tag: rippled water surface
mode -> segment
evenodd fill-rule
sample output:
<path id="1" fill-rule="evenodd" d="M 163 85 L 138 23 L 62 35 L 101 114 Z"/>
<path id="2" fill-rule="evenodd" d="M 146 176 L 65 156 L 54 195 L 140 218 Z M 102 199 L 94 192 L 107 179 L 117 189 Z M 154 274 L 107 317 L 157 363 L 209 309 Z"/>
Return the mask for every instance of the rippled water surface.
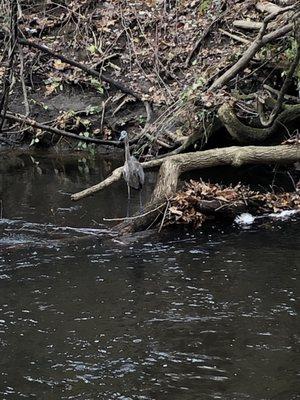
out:
<path id="1" fill-rule="evenodd" d="M 299 308 L 299 221 L 242 230 L 235 228 L 220 232 L 158 234 L 122 243 L 114 240 L 102 223 L 102 217 L 123 216 L 126 209 L 124 184 L 119 185 L 90 199 L 75 204 L 69 201 L 69 194 L 99 181 L 115 166 L 113 161 L 64 160 L 54 157 L 21 157 L 20 167 L 1 173 L 2 218 L 0 224 L 0 398 L 4 399 L 163 400 L 247 399 L 294 400 L 300 398 L 299 349 L 300 339 Z M 149 192 L 153 182 L 148 176 Z"/>

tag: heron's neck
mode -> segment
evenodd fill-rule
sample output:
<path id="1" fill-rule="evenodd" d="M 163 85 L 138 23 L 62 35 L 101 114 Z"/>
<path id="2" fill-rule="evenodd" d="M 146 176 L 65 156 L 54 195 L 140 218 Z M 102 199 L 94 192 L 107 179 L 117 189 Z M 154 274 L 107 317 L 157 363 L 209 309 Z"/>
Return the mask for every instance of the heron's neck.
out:
<path id="1" fill-rule="evenodd" d="M 127 137 L 126 136 L 125 143 L 125 161 L 127 162 L 129 160 L 130 156 L 129 141 Z"/>

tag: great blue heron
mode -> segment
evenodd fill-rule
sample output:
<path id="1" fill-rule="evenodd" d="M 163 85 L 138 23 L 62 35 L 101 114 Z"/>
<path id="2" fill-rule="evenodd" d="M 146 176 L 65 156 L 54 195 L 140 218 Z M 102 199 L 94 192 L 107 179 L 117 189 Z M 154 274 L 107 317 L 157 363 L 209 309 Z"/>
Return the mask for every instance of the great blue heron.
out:
<path id="1" fill-rule="evenodd" d="M 118 141 L 124 141 L 125 145 L 125 160 L 123 172 L 123 177 L 127 184 L 128 198 L 127 217 L 129 213 L 129 208 L 131 193 L 131 188 L 136 189 L 134 190 L 139 190 L 140 208 L 142 210 L 141 190 L 143 186 L 145 180 L 145 176 L 144 171 L 142 166 L 136 158 L 132 155 L 130 155 L 129 142 L 128 133 L 124 130 L 122 130 Z"/>

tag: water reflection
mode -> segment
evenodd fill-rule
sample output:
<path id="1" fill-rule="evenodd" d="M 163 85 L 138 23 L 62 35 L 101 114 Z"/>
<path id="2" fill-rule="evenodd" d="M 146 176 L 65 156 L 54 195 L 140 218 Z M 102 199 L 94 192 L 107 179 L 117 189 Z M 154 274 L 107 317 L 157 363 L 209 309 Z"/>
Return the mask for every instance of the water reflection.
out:
<path id="1" fill-rule="evenodd" d="M 300 391 L 298 370 L 299 356 L 298 278 L 297 263 L 299 256 L 299 222 L 268 230 L 229 231 L 225 233 L 176 234 L 170 236 L 166 233 L 126 245 L 113 242 L 106 228 L 91 221 L 111 212 L 107 204 L 107 198 L 122 213 L 122 184 L 117 196 L 113 190 L 83 202 L 70 211 L 73 206 L 65 193 L 73 192 L 99 180 L 98 171 L 78 178 L 78 172 L 63 164 L 65 177 L 60 179 L 60 192 L 57 192 L 58 180 L 54 170 L 45 168 L 51 161 L 46 159 L 39 163 L 46 172 L 38 177 L 32 171 L 36 166 L 28 166 L 2 178 L 2 197 L 5 207 L 5 217 L 0 224 L 2 252 L 0 256 L 0 394 L 3 399 L 149 399 L 183 400 L 206 399 L 273 399 L 277 400 L 296 399 Z M 34 195 L 43 191 L 42 200 Z"/>

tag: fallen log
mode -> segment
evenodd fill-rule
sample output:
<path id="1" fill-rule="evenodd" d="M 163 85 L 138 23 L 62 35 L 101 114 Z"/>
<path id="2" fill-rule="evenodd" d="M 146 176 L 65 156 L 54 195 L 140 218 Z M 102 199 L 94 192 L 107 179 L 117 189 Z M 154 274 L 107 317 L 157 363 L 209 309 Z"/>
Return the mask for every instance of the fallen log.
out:
<path id="1" fill-rule="evenodd" d="M 267 147 L 261 146 L 232 147 L 202 151 L 177 155 L 165 159 L 161 166 L 152 199 L 145 209 L 146 213 L 139 219 L 132 220 L 129 222 L 125 221 L 115 227 L 122 234 L 127 234 L 142 230 L 148 227 L 158 215 L 161 211 L 158 207 L 172 197 L 176 192 L 180 176 L 184 173 L 189 171 L 206 168 L 225 165 L 231 165 L 237 167 L 247 164 L 271 164 L 273 163 L 288 164 L 300 161 L 300 146 L 297 145 L 293 146 L 279 145 L 281 146 L 271 146 Z M 152 213 L 149 211 L 157 209 Z"/>
<path id="2" fill-rule="evenodd" d="M 267 147 L 263 146 L 249 146 L 241 147 L 237 146 L 182 154 L 171 156 L 164 159 L 150 161 L 142 164 L 144 169 L 160 167 L 157 183 L 151 201 L 146 205 L 144 214 L 137 218 L 126 221 L 116 226 L 116 229 L 122 234 L 130 233 L 141 230 L 148 227 L 153 221 L 164 210 L 160 206 L 173 196 L 176 192 L 180 176 L 184 173 L 189 171 L 217 166 L 230 165 L 237 167 L 246 164 L 260 164 L 285 163 L 289 164 L 300 161 L 300 146 L 296 145 L 292 146 L 284 145 Z M 122 178 L 123 166 L 113 171 L 111 175 L 99 184 L 78 193 L 72 194 L 71 199 L 75 201 L 96 193 L 101 190 Z"/>
<path id="3" fill-rule="evenodd" d="M 80 200 L 86 197 L 93 195 L 98 192 L 109 186 L 115 182 L 119 181 L 122 177 L 123 169 L 123 167 L 119 167 L 114 170 L 110 176 L 103 181 L 86 189 L 71 195 L 71 200 L 76 201 Z M 162 159 L 157 159 L 159 160 L 154 160 L 142 163 L 143 168 L 146 169 L 156 168 L 162 164 L 164 160 Z"/>
<path id="4" fill-rule="evenodd" d="M 259 30 L 263 24 L 260 22 L 248 20 L 236 20 L 232 22 L 234 27 L 243 29 L 248 30 Z"/>
<path id="5" fill-rule="evenodd" d="M 257 10 L 258 10 L 262 12 L 266 12 L 270 14 L 275 13 L 277 13 L 281 11 L 282 9 L 283 8 L 271 2 L 265 1 L 259 1 L 256 5 Z"/>

